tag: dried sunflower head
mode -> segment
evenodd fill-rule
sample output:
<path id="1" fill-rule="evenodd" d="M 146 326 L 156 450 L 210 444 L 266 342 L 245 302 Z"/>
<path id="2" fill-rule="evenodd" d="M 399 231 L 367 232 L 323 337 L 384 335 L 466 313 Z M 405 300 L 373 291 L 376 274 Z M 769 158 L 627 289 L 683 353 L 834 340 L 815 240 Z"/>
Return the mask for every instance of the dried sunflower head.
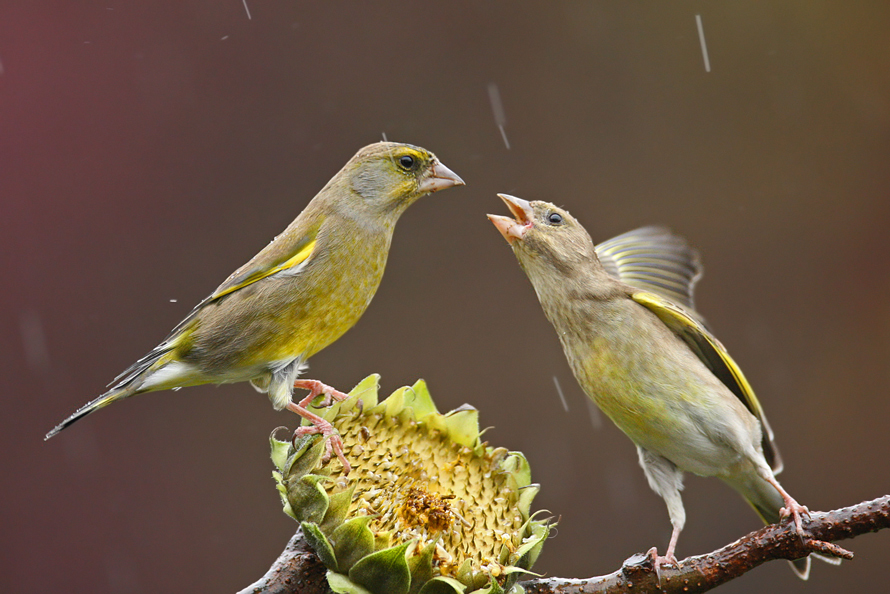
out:
<path id="1" fill-rule="evenodd" d="M 529 465 L 521 453 L 489 447 L 480 440 L 477 410 L 467 406 L 446 414 L 439 414 L 423 381 L 398 390 L 378 404 L 378 376 L 373 374 L 357 385 L 347 399 L 319 412 L 338 429 L 353 470 L 347 477 L 342 474 L 343 467 L 336 457 L 323 463 L 324 443 L 318 436 L 305 436 L 294 444 L 272 438 L 272 457 L 278 470 L 274 474 L 287 514 L 301 522 L 304 533 L 328 569 L 328 581 L 334 592 L 364 594 L 446 594 L 519 592 L 518 575 L 529 572 L 549 531 L 549 523 L 533 519 L 528 510 L 539 486 L 531 483 Z"/>

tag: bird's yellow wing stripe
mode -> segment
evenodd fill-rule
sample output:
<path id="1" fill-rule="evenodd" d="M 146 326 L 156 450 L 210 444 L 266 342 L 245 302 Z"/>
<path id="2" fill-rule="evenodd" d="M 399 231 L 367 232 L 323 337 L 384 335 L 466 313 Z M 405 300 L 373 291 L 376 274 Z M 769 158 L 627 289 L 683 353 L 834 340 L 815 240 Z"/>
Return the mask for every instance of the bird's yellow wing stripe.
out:
<path id="1" fill-rule="evenodd" d="M 211 300 L 219 298 L 242 288 L 257 281 L 283 271 L 294 268 L 307 261 L 312 254 L 316 245 L 317 239 L 313 238 L 300 247 L 294 255 L 280 264 L 267 268 L 251 268 L 235 276 L 218 288 L 210 298 Z"/>
<path id="2" fill-rule="evenodd" d="M 773 442 L 774 436 L 755 393 L 741 370 L 722 345 L 701 323 L 680 307 L 656 294 L 641 291 L 633 294 L 633 299 L 651 311 L 688 345 L 702 361 L 745 405 L 762 424 L 763 432 L 762 446 L 765 457 L 776 474 L 781 471 L 782 465 L 777 448 Z"/>
<path id="3" fill-rule="evenodd" d="M 689 246 L 685 240 L 673 234 L 665 227 L 650 226 L 633 230 L 596 245 L 595 250 L 600 261 L 609 274 L 638 289 L 660 295 L 686 308 L 687 312 L 695 317 L 693 293 L 694 286 L 703 273 L 697 252 Z"/>

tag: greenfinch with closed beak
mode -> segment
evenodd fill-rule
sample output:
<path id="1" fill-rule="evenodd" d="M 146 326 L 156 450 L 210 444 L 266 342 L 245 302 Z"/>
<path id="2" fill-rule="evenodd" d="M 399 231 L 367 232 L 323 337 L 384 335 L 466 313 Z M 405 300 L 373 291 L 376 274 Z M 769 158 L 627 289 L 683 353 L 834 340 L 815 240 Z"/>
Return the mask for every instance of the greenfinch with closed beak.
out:
<path id="1" fill-rule="evenodd" d="M 309 358 L 335 341 L 357 322 L 367 308 L 380 284 L 396 223 L 403 212 L 421 196 L 465 183 L 426 149 L 406 144 L 382 142 L 363 147 L 324 187 L 287 228 L 247 263 L 238 269 L 184 319 L 163 342 L 121 374 L 109 390 L 70 416 L 46 435 L 47 439 L 89 414 L 116 401 L 136 394 L 196 385 L 249 381 L 255 389 L 268 395 L 275 410 L 289 409 L 312 423 L 297 430 L 298 435 L 322 433 L 329 453 L 334 450 L 348 473 L 350 466 L 342 453 L 342 442 L 329 423 L 306 408 L 315 397 L 325 393 L 327 403 L 347 396 L 318 381 L 297 379 Z M 308 389 L 310 394 L 297 403 L 291 398 L 294 388 Z"/>
<path id="2" fill-rule="evenodd" d="M 639 460 L 651 488 L 666 502 L 673 530 L 664 558 L 652 550 L 658 571 L 664 564 L 676 564 L 675 549 L 686 518 L 681 496 L 684 472 L 718 477 L 742 495 L 767 524 L 791 515 L 799 533 L 807 509 L 796 502 L 774 478 L 783 467 L 766 417 L 749 383 L 722 345 L 705 326 L 693 304 L 693 286 L 702 273 L 697 254 L 682 239 L 659 227 L 640 228 L 595 246 L 586 230 L 567 211 L 542 201 L 530 202 L 507 195 L 500 195 L 514 217 L 488 215 L 509 244 L 531 282 L 546 315 L 556 330 L 574 375 L 583 390 L 637 447 Z M 796 573 L 805 580 L 809 572 L 809 557 L 792 562 Z"/>

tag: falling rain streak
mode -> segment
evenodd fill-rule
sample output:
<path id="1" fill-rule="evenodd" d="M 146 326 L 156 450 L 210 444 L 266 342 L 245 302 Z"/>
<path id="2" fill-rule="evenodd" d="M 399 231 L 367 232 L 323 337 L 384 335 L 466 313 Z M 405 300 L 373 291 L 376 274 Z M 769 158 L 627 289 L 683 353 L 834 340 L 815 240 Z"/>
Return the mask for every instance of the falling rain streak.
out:
<path id="1" fill-rule="evenodd" d="M 568 412 L 569 410 L 567 402 L 565 398 L 557 377 L 558 376 L 553 375 L 553 381 L 562 404 L 565 411 Z"/>
<path id="2" fill-rule="evenodd" d="M 243 2 L 244 7 L 247 14 L 248 19 L 251 20 L 252 20 L 251 14 L 247 3 L 247 0 L 242 0 Z"/>
<path id="3" fill-rule="evenodd" d="M 593 401 L 588 398 L 587 397 L 586 401 L 588 408 L 592 425 L 597 430 L 601 429 L 603 424 L 601 415 L 600 411 L 597 407 L 593 402 Z"/>
<path id="4" fill-rule="evenodd" d="M 506 118 L 498 87 L 495 83 L 489 83 L 488 88 L 488 93 L 494 116 L 495 122 L 499 129 L 503 140 L 507 149 L 510 150 L 510 144 L 505 132 Z"/>
<path id="5" fill-rule="evenodd" d="M 703 55 L 704 65 L 706 72 L 710 72 L 710 63 L 705 39 L 702 22 L 701 15 L 696 14 L 696 21 L 702 53 Z"/>

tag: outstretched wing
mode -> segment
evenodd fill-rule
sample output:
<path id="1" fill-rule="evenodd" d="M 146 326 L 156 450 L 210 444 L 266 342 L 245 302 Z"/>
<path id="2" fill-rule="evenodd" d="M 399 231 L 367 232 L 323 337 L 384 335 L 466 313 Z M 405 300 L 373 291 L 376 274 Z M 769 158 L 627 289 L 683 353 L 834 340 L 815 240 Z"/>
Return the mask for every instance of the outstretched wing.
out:
<path id="1" fill-rule="evenodd" d="M 765 416 L 761 406 L 745 376 L 720 342 L 690 313 L 659 295 L 648 292 L 640 291 L 631 295 L 634 300 L 654 313 L 676 334 L 682 339 L 714 374 L 723 383 L 743 402 L 748 409 L 761 423 L 763 431 L 762 448 L 767 462 L 777 475 L 782 469 L 782 462 L 774 440 L 773 432 Z"/>
<path id="2" fill-rule="evenodd" d="M 595 246 L 596 254 L 607 272 L 623 282 L 641 290 L 655 293 L 694 312 L 693 288 L 703 273 L 697 252 L 690 247 L 684 239 L 671 233 L 666 227 L 648 226 L 630 231 Z"/>

